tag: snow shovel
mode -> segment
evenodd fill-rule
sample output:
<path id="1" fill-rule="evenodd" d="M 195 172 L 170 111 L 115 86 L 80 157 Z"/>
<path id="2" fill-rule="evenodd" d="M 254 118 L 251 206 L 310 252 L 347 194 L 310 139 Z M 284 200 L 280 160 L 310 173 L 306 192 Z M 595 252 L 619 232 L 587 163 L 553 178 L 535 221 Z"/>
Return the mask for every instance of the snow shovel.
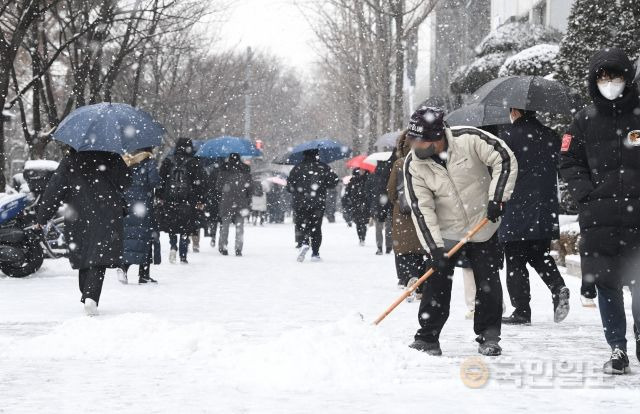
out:
<path id="1" fill-rule="evenodd" d="M 399 297 L 372 323 L 377 325 L 383 320 L 401 303 L 410 295 L 436 271 L 431 267 L 425 274 L 412 285 Z M 460 241 L 447 253 L 450 258 L 457 253 L 465 244 L 490 221 L 486 218 L 481 221 L 481 222 L 468 232 L 464 238 Z"/>

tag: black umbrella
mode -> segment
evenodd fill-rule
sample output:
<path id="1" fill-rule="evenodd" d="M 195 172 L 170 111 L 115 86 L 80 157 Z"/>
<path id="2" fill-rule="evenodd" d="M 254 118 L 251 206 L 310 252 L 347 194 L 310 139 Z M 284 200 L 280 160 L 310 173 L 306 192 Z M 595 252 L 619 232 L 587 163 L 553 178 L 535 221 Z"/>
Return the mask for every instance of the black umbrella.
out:
<path id="1" fill-rule="evenodd" d="M 579 107 L 579 103 L 572 91 L 562 83 L 537 76 L 509 76 L 495 79 L 485 84 L 476 91 L 467 103 L 470 104 L 479 103 L 496 107 L 524 109 L 548 113 L 571 114 Z"/>
<path id="2" fill-rule="evenodd" d="M 475 103 L 466 105 L 450 113 L 445 118 L 446 122 L 452 126 L 468 126 L 479 127 L 491 125 L 496 125 L 509 124 L 510 122 L 509 112 L 507 108 L 487 105 L 479 103 Z"/>

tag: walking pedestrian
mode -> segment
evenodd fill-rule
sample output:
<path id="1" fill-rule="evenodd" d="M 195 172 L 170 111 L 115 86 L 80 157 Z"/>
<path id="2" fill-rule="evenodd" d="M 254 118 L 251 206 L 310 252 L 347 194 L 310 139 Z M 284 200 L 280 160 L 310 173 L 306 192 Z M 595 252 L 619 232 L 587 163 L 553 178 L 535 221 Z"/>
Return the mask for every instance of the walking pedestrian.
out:
<path id="1" fill-rule="evenodd" d="M 504 324 L 522 325 L 531 323 L 530 286 L 528 264 L 536 271 L 551 292 L 555 323 L 563 321 L 569 313 L 569 298 L 570 294 L 551 254 L 551 241 L 559 238 L 559 206 L 557 185 L 559 153 L 557 149 L 559 142 L 556 134 L 537 119 L 535 111 L 511 108 L 510 113 L 512 125 L 505 127 L 500 136 L 513 152 L 518 162 L 518 176 L 513 194 L 505 206 L 505 212 L 499 232 L 500 241 L 504 246 L 507 270 L 507 287 L 514 311 L 509 317 L 502 318 Z"/>
<path id="2" fill-rule="evenodd" d="M 319 150 L 308 150 L 303 153 L 303 161 L 296 165 L 291 171 L 288 179 L 287 190 L 293 197 L 293 207 L 295 215 L 296 235 L 296 240 L 301 242 L 300 251 L 298 257 L 299 262 L 303 262 L 310 247 L 312 251 L 311 261 L 321 261 L 319 252 L 322 241 L 322 222 L 326 206 L 326 191 L 337 186 L 339 179 L 329 166 L 319 160 Z"/>
<path id="3" fill-rule="evenodd" d="M 123 158 L 126 164 L 130 168 L 131 184 L 125 191 L 125 200 L 127 204 L 128 213 L 124 220 L 124 249 L 123 258 L 124 264 L 122 268 L 118 269 L 118 280 L 124 284 L 128 284 L 128 271 L 131 265 L 138 265 L 138 284 L 154 283 L 158 282 L 150 276 L 150 270 L 153 260 L 152 253 L 154 240 L 158 237 L 154 211 L 154 194 L 161 181 L 151 148 L 145 148 L 133 154 L 126 154 Z"/>
<path id="4" fill-rule="evenodd" d="M 176 256 L 179 252 L 180 262 L 184 264 L 188 263 L 187 256 L 190 236 L 196 233 L 199 228 L 200 213 L 204 208 L 206 185 L 206 173 L 194 156 L 192 140 L 188 138 L 180 138 L 177 142 L 174 156 L 165 158 L 160 170 L 161 184 L 156 194 L 159 206 L 159 220 L 160 230 L 169 233 L 171 249 L 169 259 L 170 263 L 176 263 Z"/>
<path id="5" fill-rule="evenodd" d="M 448 127 L 444 121 L 444 112 L 441 108 L 421 107 L 412 116 L 409 124 L 408 137 L 413 140 L 411 153 L 405 158 L 404 171 L 407 202 L 411 207 L 414 224 L 423 247 L 429 252 L 435 273 L 425 282 L 418 315 L 420 326 L 411 347 L 433 355 L 442 355 L 439 340 L 440 333 L 449 315 L 453 274 L 456 257 L 448 258 L 444 248 L 444 239 L 461 240 L 474 227 L 486 218 L 490 220 L 462 249 L 473 269 L 476 287 L 474 326 L 480 353 L 489 356 L 501 355 L 500 339 L 502 307 L 502 291 L 499 272 L 503 259 L 497 233 L 504 202 L 508 200 L 514 188 L 518 166 L 514 155 L 502 140 L 477 128 L 467 127 Z"/>
<path id="6" fill-rule="evenodd" d="M 242 256 L 243 245 L 244 241 L 244 224 L 245 218 L 249 215 L 251 206 L 252 182 L 250 170 L 249 166 L 243 163 L 239 154 L 233 152 L 223 165 L 221 170 L 218 175 L 218 179 L 216 185 L 217 191 L 220 195 L 219 212 L 221 220 L 220 235 L 218 244 L 220 253 L 226 257 L 228 254 L 228 249 L 229 227 L 232 222 L 235 226 L 235 252 L 236 256 Z"/>
<path id="7" fill-rule="evenodd" d="M 392 230 L 392 216 L 391 205 L 387 191 L 387 187 L 392 165 L 395 160 L 394 155 L 392 160 L 384 161 L 378 161 L 375 171 L 368 179 L 366 192 L 369 197 L 369 204 L 370 216 L 373 220 L 375 225 L 377 251 L 375 255 L 383 255 L 383 252 L 390 253 L 393 249 L 391 234 Z"/>
<path id="8" fill-rule="evenodd" d="M 396 272 L 398 280 L 398 287 L 404 288 L 418 280 L 428 269 L 429 262 L 426 251 L 420 242 L 411 217 L 411 206 L 406 202 L 403 169 L 405 158 L 411 151 L 411 141 L 404 132 L 399 138 L 396 147 L 396 159 L 392 166 L 387 186 L 387 193 L 392 207 L 392 242 L 394 251 Z M 416 297 L 419 298 L 423 286 L 421 286 Z"/>
<path id="9" fill-rule="evenodd" d="M 251 211 L 251 215 L 252 221 L 254 226 L 258 224 L 262 226 L 264 223 L 267 210 L 267 198 L 265 188 L 260 180 L 254 180 L 252 184 Z"/>
<path id="10" fill-rule="evenodd" d="M 364 246 L 367 232 L 367 226 L 370 220 L 369 205 L 369 198 L 366 192 L 366 183 L 370 176 L 366 170 L 357 168 L 353 170 L 352 177 L 346 187 L 345 194 L 343 198 L 343 206 L 347 212 L 350 221 L 355 223 L 360 246 Z"/>
<path id="11" fill-rule="evenodd" d="M 67 147 L 66 154 L 49 182 L 40 202 L 37 214 L 38 227 L 42 227 L 56 214 L 62 203 L 66 203 L 65 218 L 65 238 L 69 248 L 69 258 L 72 268 L 79 270 L 79 286 L 85 311 L 90 316 L 97 315 L 106 268 L 120 268 L 123 264 L 123 220 L 128 208 L 124 199 L 124 191 L 130 184 L 129 170 L 120 155 L 106 152 L 79 152 Z"/>
<path id="12" fill-rule="evenodd" d="M 626 284 L 632 292 L 632 310 L 637 356 L 640 361 L 640 278 L 638 258 L 640 254 L 640 146 L 640 102 L 637 86 L 633 81 L 633 66 L 623 50 L 615 48 L 606 48 L 596 53 L 589 62 L 588 87 L 593 104 L 579 112 L 575 117 L 568 133 L 563 136 L 561 151 L 561 173 L 573 198 L 579 204 L 579 222 L 581 233 L 580 251 L 583 285 L 582 294 L 594 298 L 593 286 L 597 289 L 599 308 L 606 339 L 612 350 L 611 358 L 604 364 L 603 371 L 609 374 L 623 374 L 629 372 L 629 360 L 627 355 L 626 320 L 622 288 Z"/>
<path id="13" fill-rule="evenodd" d="M 205 201 L 205 217 L 207 229 L 206 233 L 210 238 L 210 246 L 215 248 L 218 228 L 220 223 L 219 206 L 220 195 L 217 190 L 216 186 L 218 177 L 222 162 L 215 162 L 206 169 L 207 179 Z"/>

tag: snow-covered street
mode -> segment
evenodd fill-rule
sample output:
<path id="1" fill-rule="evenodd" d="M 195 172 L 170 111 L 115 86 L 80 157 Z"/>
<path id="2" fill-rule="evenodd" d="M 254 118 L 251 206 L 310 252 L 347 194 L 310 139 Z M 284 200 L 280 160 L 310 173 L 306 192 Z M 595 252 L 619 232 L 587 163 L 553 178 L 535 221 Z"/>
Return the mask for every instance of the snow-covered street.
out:
<path id="1" fill-rule="evenodd" d="M 367 248 L 358 247 L 355 231 L 342 223 L 325 224 L 323 263 L 296 263 L 291 224 L 246 228 L 245 258 L 223 257 L 205 241 L 200 254 L 190 254 L 190 265 L 161 264 L 151 270 L 160 283 L 156 286 L 120 285 L 113 270 L 108 272 L 100 305 L 101 316 L 92 319 L 83 315 L 75 275 L 65 260 L 47 261 L 37 274 L 24 280 L 0 277 L 0 412 L 118 412 L 307 413 L 502 412 L 526 412 L 543 406 L 549 412 L 632 412 L 640 401 L 640 366 L 633 355 L 631 375 L 616 378 L 601 375 L 601 366 L 609 356 L 597 310 L 580 308 L 578 279 L 566 276 L 572 292 L 572 312 L 563 324 L 553 324 L 551 297 L 537 275 L 532 274 L 532 327 L 503 327 L 503 357 L 487 360 L 489 379 L 483 389 L 469 389 L 461 379 L 461 364 L 478 355 L 471 321 L 466 320 L 461 278 L 456 273 L 451 317 L 441 336 L 444 357 L 430 357 L 407 348 L 417 327 L 417 303 L 404 303 L 377 328 L 369 324 L 398 294 L 392 255 L 374 256 L 373 232 L 369 231 Z"/>

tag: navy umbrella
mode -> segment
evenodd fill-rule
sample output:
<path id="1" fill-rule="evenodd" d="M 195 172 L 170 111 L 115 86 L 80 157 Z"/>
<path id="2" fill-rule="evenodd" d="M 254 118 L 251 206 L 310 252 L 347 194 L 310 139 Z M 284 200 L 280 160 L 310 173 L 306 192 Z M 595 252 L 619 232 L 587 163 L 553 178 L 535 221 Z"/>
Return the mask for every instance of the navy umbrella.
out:
<path id="1" fill-rule="evenodd" d="M 162 137 L 165 132 L 164 127 L 156 121 L 146 112 L 123 103 L 100 103 L 81 107 L 75 110 L 64 119 L 53 134 L 53 138 L 70 146 L 78 151 L 100 151 L 121 154 L 134 151 L 143 148 L 158 146 L 162 144 Z"/>
<path id="2" fill-rule="evenodd" d="M 352 153 L 351 149 L 337 141 L 328 139 L 317 139 L 300 144 L 294 147 L 286 154 L 276 159 L 274 163 L 281 164 L 294 165 L 302 162 L 304 157 L 303 152 L 310 150 L 318 150 L 320 161 L 327 163 L 350 157 Z"/>
<path id="3" fill-rule="evenodd" d="M 232 137 L 228 136 L 223 136 L 205 141 L 195 155 L 202 158 L 227 158 L 230 154 L 235 153 L 245 157 L 257 157 L 262 156 L 262 152 L 256 148 L 254 144 L 249 140 L 245 138 Z"/>
<path id="4" fill-rule="evenodd" d="M 474 103 L 472 104 L 466 105 L 450 113 L 445 117 L 445 121 L 452 126 L 468 126 L 479 127 L 492 125 L 510 124 L 509 110 L 505 107 L 501 107 L 486 105 L 479 103 Z"/>
<path id="5" fill-rule="evenodd" d="M 488 82 L 475 91 L 467 104 L 477 103 L 504 108 L 514 108 L 544 112 L 571 115 L 576 109 L 580 107 L 580 103 L 570 89 L 561 83 L 538 76 L 511 76 L 507 77 L 501 77 Z"/>

